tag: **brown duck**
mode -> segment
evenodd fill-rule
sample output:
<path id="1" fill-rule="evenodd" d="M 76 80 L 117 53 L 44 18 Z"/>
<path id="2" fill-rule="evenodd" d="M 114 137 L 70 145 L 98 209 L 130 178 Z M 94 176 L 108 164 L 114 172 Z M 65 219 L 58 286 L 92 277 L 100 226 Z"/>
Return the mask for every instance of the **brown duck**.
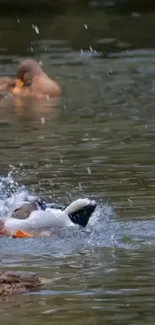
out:
<path id="1" fill-rule="evenodd" d="M 37 274 L 33 272 L 17 271 L 1 271 L 0 274 L 0 296 L 4 295 L 8 295 L 19 294 L 27 292 L 33 290 L 39 289 L 43 283 L 43 281 Z"/>
<path id="2" fill-rule="evenodd" d="M 26 59 L 19 64 L 17 68 L 17 78 L 15 86 L 13 90 L 13 94 L 22 97 L 34 97 L 38 99 L 44 99 L 52 97 L 57 97 L 61 94 L 61 90 L 60 87 L 57 82 L 49 77 L 43 70 L 40 64 L 36 60 L 30 59 Z"/>
<path id="3" fill-rule="evenodd" d="M 57 97 L 61 94 L 61 90 L 59 84 L 54 80 L 49 77 L 43 70 L 40 64 L 36 60 L 30 59 L 26 59 L 21 62 L 18 66 L 16 75 L 17 79 L 12 79 L 9 77 L 0 77 L 0 97 L 3 97 L 5 95 L 13 95 L 17 97 L 31 97 L 39 99 L 44 99 L 52 97 Z"/>

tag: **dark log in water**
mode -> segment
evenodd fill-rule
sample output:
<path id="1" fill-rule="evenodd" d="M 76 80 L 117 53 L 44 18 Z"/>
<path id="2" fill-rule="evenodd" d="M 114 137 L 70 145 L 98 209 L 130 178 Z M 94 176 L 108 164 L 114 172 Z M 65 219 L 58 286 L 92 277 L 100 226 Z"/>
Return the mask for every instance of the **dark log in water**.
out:
<path id="1" fill-rule="evenodd" d="M 80 8 L 84 6 L 90 8 L 90 7 L 99 8 L 113 9 L 120 10 L 124 12 L 138 11 L 142 12 L 155 9 L 155 0 L 90 0 L 35 0 L 29 0 L 25 1 L 15 0 L 0 0 L 1 9 L 1 13 L 5 11 L 10 13 L 16 12 L 20 12 L 22 13 L 27 12 L 36 13 L 39 11 L 44 10 L 44 12 L 53 11 L 51 12 L 58 11 L 62 11 Z"/>

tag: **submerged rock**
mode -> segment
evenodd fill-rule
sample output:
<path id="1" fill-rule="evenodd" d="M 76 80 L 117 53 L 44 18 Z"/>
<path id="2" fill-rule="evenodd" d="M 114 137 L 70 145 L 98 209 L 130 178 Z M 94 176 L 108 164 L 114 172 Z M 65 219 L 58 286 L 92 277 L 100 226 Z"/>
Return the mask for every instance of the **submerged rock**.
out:
<path id="1" fill-rule="evenodd" d="M 10 295 L 24 293 L 32 290 L 33 289 L 39 289 L 42 284 L 43 284 L 41 279 L 38 274 L 33 272 L 19 271 L 1 271 L 0 274 L 0 296 L 5 295 Z"/>

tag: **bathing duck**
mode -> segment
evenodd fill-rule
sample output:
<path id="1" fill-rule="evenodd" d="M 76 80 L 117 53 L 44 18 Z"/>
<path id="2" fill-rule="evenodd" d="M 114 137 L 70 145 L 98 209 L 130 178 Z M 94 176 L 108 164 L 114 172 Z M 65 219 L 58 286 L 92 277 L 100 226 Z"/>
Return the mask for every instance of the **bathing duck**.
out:
<path id="1" fill-rule="evenodd" d="M 42 285 L 42 281 L 37 274 L 33 272 L 17 271 L 1 271 L 0 274 L 0 296 L 3 295 L 10 295 L 24 293 L 33 289 L 38 289 Z"/>
<path id="2" fill-rule="evenodd" d="M 57 82 L 51 79 L 42 69 L 41 65 L 36 61 L 32 59 L 26 59 L 19 64 L 17 68 L 17 77 L 16 86 L 13 91 L 14 94 L 18 96 L 25 97 L 29 96 L 30 97 L 34 97 L 38 99 L 44 99 L 52 97 L 57 97 L 59 96 L 61 92 L 60 87 Z"/>
<path id="3" fill-rule="evenodd" d="M 13 236 L 14 238 L 21 237 L 31 237 L 45 234 L 46 235 L 48 231 L 56 231 L 63 228 L 68 228 L 77 226 L 86 227 L 89 220 L 96 208 L 96 202 L 86 198 L 84 199 L 80 199 L 73 201 L 67 208 L 51 205 L 52 206 L 47 206 L 42 202 L 38 200 L 34 203 L 29 203 L 29 202 L 22 204 L 22 206 L 15 210 L 12 216 L 8 218 L 1 220 L 0 229 L 0 235 L 3 236 Z"/>

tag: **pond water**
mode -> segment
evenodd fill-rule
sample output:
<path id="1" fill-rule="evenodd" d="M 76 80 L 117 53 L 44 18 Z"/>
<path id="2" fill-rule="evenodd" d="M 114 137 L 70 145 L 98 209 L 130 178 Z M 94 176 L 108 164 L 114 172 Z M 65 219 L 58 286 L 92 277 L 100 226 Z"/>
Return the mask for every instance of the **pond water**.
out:
<path id="1" fill-rule="evenodd" d="M 89 325 L 114 324 L 127 324 L 138 325 L 155 323 L 154 299 L 155 283 L 155 162 L 155 40 L 154 32 L 155 24 L 155 13 L 147 14 L 134 13 L 124 16 L 108 14 L 100 9 L 53 15 L 24 17 L 0 17 L 0 74 L 14 76 L 17 63 L 25 57 L 30 56 L 40 60 L 46 72 L 60 83 L 63 89 L 63 96 L 58 102 L 38 103 L 31 101 L 0 99 L 0 212 L 5 213 L 8 202 L 20 201 L 25 193 L 38 195 L 48 202 L 56 202 L 66 204 L 79 197 L 89 197 L 97 201 L 98 207 L 86 232 L 67 233 L 47 239 L 24 240 L 0 239 L 0 268 L 38 271 L 41 276 L 51 279 L 51 284 L 44 290 L 21 296 L 0 298 L 0 320 L 2 325 L 15 324 L 45 324 L 66 325 L 84 323 Z"/>

